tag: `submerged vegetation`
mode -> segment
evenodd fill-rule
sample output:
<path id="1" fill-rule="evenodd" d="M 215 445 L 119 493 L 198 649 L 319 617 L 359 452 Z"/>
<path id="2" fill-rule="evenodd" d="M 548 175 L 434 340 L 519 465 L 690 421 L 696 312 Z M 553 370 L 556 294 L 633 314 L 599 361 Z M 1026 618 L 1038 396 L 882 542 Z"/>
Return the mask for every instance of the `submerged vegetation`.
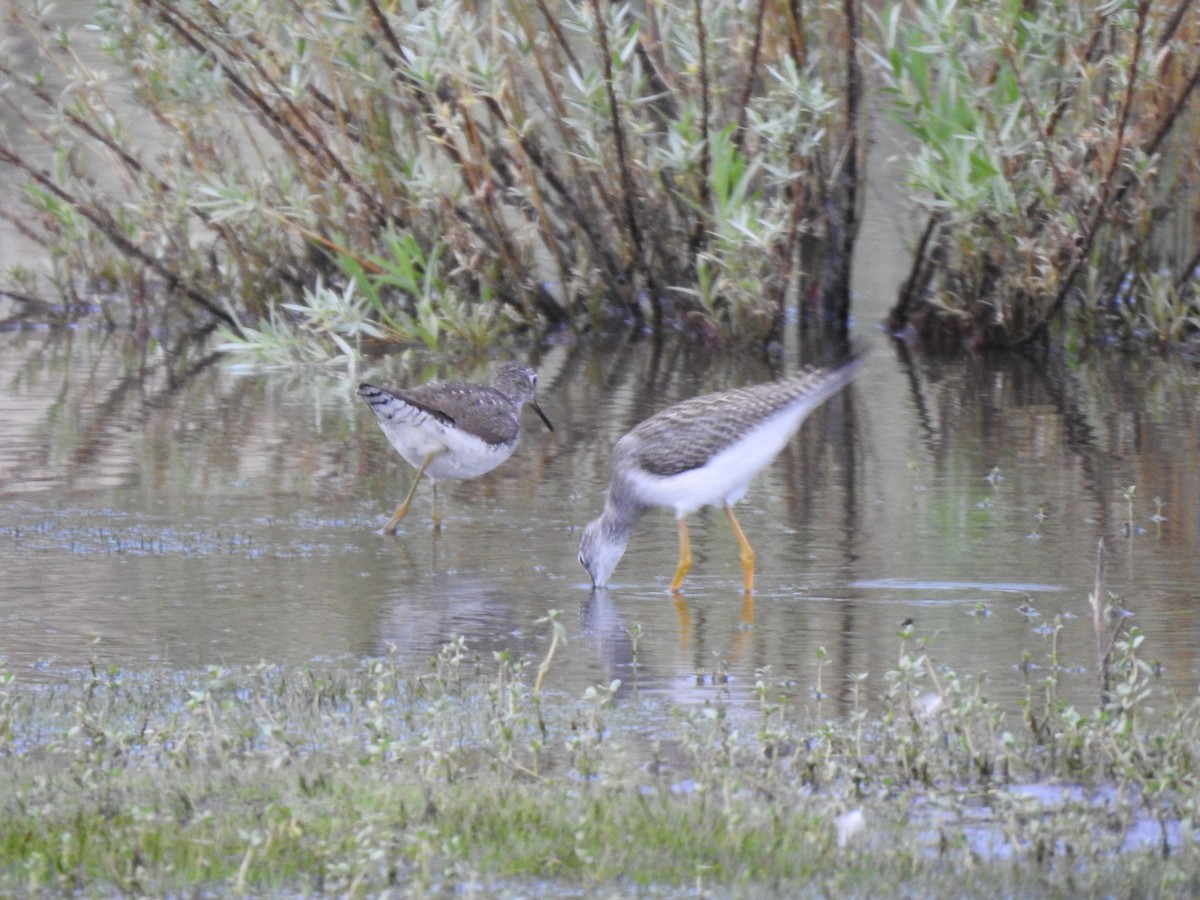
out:
<path id="1" fill-rule="evenodd" d="M 1089 713 L 1071 708 L 1056 695 L 1060 670 L 1051 652 L 1020 711 L 997 709 L 982 682 L 939 667 L 928 644 L 906 628 L 883 696 L 868 703 L 853 685 L 852 713 L 842 722 L 824 718 L 820 693 L 770 670 L 758 672 L 758 711 L 728 709 L 718 684 L 703 705 L 665 710 L 660 697 L 639 695 L 634 664 L 630 684 L 599 685 L 574 698 L 554 691 L 552 652 L 539 667 L 501 652 L 484 661 L 457 638 L 446 645 L 424 674 L 406 674 L 391 657 L 287 669 L 269 665 L 178 675 L 135 675 L 99 669 L 53 686 L 25 685 L 7 671 L 0 680 L 0 749 L 7 775 L 0 784 L 0 885 L 5 893 L 158 895 L 279 891 L 338 896 L 453 894 L 473 890 L 572 894 L 580 890 L 839 896 L 959 896 L 964 883 L 992 885 L 982 893 L 1123 896 L 1193 893 L 1200 885 L 1194 828 L 1200 708 L 1151 712 L 1154 676 L 1133 631 L 1112 644 L 1109 702 Z"/>
<path id="2" fill-rule="evenodd" d="M 55 30 L 49 4 L 8 1 L 18 53 L 0 55 L 8 133 L 0 135 L 0 162 L 25 181 L 24 209 L 0 209 L 16 228 L 49 251 L 50 290 L 32 267 L 15 266 L 0 289 L 22 316 L 64 322 L 97 312 L 112 326 L 165 330 L 180 322 L 222 325 L 227 347 L 304 360 L 359 354 L 364 344 L 485 345 L 514 330 L 590 329 L 618 321 L 659 332 L 673 328 L 711 339 L 749 341 L 778 336 L 790 310 L 844 332 L 850 311 L 850 274 L 866 182 L 865 108 L 894 116 L 908 134 L 901 152 L 910 203 L 924 219 L 913 230 L 913 264 L 889 318 L 892 332 L 945 345 L 1016 346 L 1036 339 L 1182 342 L 1196 337 L 1200 243 L 1196 88 L 1200 78 L 1200 12 L 1190 0 L 1075 4 L 901 0 L 871 19 L 857 0 L 780 4 L 716 0 L 646 4 L 545 4 L 542 0 L 296 3 L 291 0 L 106 0 L 83 36 Z"/>

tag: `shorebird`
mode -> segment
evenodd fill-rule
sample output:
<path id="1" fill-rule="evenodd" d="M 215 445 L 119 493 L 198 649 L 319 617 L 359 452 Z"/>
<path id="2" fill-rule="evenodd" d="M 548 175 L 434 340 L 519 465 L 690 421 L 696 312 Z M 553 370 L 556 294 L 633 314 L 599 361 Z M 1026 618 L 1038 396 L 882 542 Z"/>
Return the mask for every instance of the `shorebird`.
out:
<path id="1" fill-rule="evenodd" d="M 511 455 L 520 437 L 520 412 L 528 403 L 552 432 L 553 426 L 534 398 L 537 377 L 534 369 L 519 362 L 506 362 L 497 367 L 489 384 L 433 382 L 406 389 L 383 388 L 363 382 L 357 390 L 372 410 L 389 442 L 417 472 L 409 492 L 379 533 L 393 533 L 407 512 L 421 477 L 427 475 L 433 485 L 432 517 L 435 529 L 440 528 L 441 516 L 438 508 L 437 481 L 441 479 L 470 479 L 491 471 Z"/>
<path id="2" fill-rule="evenodd" d="M 650 507 L 666 507 L 675 510 L 680 544 L 679 562 L 669 591 L 677 593 L 692 563 L 686 516 L 705 506 L 722 506 L 739 547 L 744 591 L 750 593 L 753 583 L 754 554 L 734 514 L 733 505 L 744 496 L 753 477 L 775 458 L 812 410 L 845 386 L 858 373 L 859 361 L 853 360 L 833 368 L 806 368 L 781 380 L 694 397 L 667 408 L 636 426 L 616 443 L 612 451 L 611 477 L 602 514 L 584 529 L 578 557 L 597 589 L 606 587 L 640 516 Z"/>

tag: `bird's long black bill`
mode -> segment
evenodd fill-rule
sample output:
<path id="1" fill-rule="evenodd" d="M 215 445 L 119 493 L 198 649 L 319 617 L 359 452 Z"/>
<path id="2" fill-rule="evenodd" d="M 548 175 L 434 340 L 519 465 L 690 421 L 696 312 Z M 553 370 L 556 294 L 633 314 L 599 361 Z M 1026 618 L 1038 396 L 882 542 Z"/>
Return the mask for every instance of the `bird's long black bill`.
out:
<path id="1" fill-rule="evenodd" d="M 553 427 L 549 419 L 537 403 L 536 401 L 530 401 L 530 405 L 532 408 L 538 415 L 547 427 L 549 431 L 553 432 Z"/>

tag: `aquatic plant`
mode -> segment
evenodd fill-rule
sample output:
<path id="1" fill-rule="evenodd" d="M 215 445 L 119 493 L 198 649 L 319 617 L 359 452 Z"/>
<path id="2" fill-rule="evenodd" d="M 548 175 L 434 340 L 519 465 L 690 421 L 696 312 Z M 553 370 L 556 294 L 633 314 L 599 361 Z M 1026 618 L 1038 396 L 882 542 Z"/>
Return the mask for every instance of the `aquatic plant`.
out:
<path id="1" fill-rule="evenodd" d="M 1141 659 L 1142 634 L 1121 632 L 1104 662 L 1114 675 L 1109 701 L 1090 712 L 1076 709 L 1058 696 L 1057 627 L 1048 634 L 1045 664 L 1029 668 L 1030 700 L 1015 714 L 989 701 L 986 679 L 939 664 L 935 639 L 905 624 L 880 697 L 864 697 L 862 677 L 853 679 L 850 714 L 830 720 L 822 707 L 826 652 L 818 653 L 813 684 L 802 673 L 757 672 L 755 715 L 739 715 L 719 678 L 693 704 L 664 708 L 660 698 L 630 696 L 617 680 L 571 696 L 555 689 L 549 650 L 540 665 L 502 650 L 486 661 L 457 636 L 442 647 L 424 671 L 408 672 L 393 654 L 293 667 L 268 665 L 131 673 L 97 664 L 39 686 L 0 668 L 0 751 L 8 776 L 0 782 L 0 887 L 6 893 L 311 893 L 320 895 L 458 892 L 486 883 L 492 890 L 713 890 L 725 893 L 954 894 L 984 878 L 1001 893 L 1129 895 L 1168 885 L 1173 894 L 1196 887 L 1194 756 L 1200 751 L 1200 707 L 1158 695 L 1154 670 Z"/>

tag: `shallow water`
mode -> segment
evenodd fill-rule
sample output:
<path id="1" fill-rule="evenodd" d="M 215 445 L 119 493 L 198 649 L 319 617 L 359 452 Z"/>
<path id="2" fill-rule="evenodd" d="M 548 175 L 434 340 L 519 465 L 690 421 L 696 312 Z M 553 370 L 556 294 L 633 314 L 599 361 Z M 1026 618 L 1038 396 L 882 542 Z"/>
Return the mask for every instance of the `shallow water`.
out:
<path id="1" fill-rule="evenodd" d="M 547 686 L 572 693 L 614 679 L 680 703 L 723 698 L 735 708 L 754 709 L 756 672 L 815 696 L 820 648 L 823 713 L 847 711 L 857 675 L 867 699 L 884 690 L 882 672 L 898 657 L 900 624 L 910 619 L 939 661 L 963 674 L 986 673 L 987 695 L 1011 704 L 1040 687 L 1056 645 L 1064 696 L 1089 707 L 1097 697 L 1095 642 L 1086 596 L 1093 586 L 1098 540 L 1109 542 L 1108 586 L 1149 637 L 1143 655 L 1162 661 L 1164 681 L 1182 697 L 1194 695 L 1198 673 L 1197 374 L 1182 363 L 1113 357 L 1071 362 L 911 362 L 880 339 L 857 383 L 813 415 L 739 506 L 739 516 L 758 557 L 753 603 L 742 597 L 737 552 L 723 515 L 706 510 L 691 521 L 695 563 L 678 604 L 665 592 L 678 555 L 671 514 L 653 511 L 642 520 L 608 592 L 593 594 L 576 559 L 579 530 L 599 512 L 613 441 L 647 415 L 684 396 L 774 377 L 779 369 L 766 361 L 635 341 L 543 348 L 529 356 L 540 371 L 539 400 L 556 427 L 552 434 L 527 410 L 522 443 L 508 463 L 474 482 L 443 483 L 444 528 L 431 529 L 428 484 L 394 538 L 375 533 L 407 488 L 412 472 L 390 448 L 354 389 L 361 377 L 401 383 L 438 378 L 484 379 L 484 362 L 453 369 L 405 355 L 356 373 L 238 374 L 198 346 L 168 364 L 160 353 L 132 351 L 118 339 L 40 332 L 0 335 L 0 651 L 21 678 L 53 679 L 92 661 L 124 668 L 278 662 L 393 652 L 421 671 L 445 641 L 462 634 L 487 667 L 502 648 L 536 662 L 548 646 L 547 610 L 560 610 L 570 641 L 555 658 Z M 1136 486 L 1130 535 L 1127 487 Z"/>
<path id="2" fill-rule="evenodd" d="M 487 377 L 484 363 L 447 364 L 413 354 L 375 362 L 360 372 L 239 374 L 202 346 L 158 347 L 80 333 L 0 332 L 0 656 L 23 678 L 51 680 L 93 661 L 127 668 L 305 660 L 394 652 L 419 671 L 453 635 L 464 635 L 487 667 L 495 650 L 539 661 L 548 646 L 547 610 L 560 610 L 571 642 L 556 656 L 546 685 L 569 692 L 614 679 L 683 703 L 722 697 L 735 708 L 754 709 L 756 677 L 814 696 L 819 670 L 824 714 L 845 713 L 857 682 L 868 699 L 884 690 L 883 673 L 900 652 L 899 628 L 908 619 L 939 661 L 964 674 L 985 674 L 988 695 L 1011 704 L 1037 691 L 1055 661 L 1066 697 L 1089 707 L 1097 700 L 1096 644 L 1088 604 L 1101 536 L 1109 546 L 1108 587 L 1148 637 L 1143 655 L 1161 661 L 1165 683 L 1182 698 L 1196 694 L 1200 568 L 1200 376 L 1184 362 L 1100 355 L 1067 361 L 909 360 L 874 330 L 907 273 L 905 214 L 897 203 L 889 131 L 875 123 L 871 179 L 854 272 L 856 338 L 873 347 L 859 381 L 815 414 L 739 505 L 739 517 L 758 556 L 753 605 L 742 598 L 737 553 L 723 515 L 710 509 L 691 521 L 695 563 L 680 604 L 665 593 L 677 559 L 676 530 L 668 512 L 652 512 L 642 521 L 607 593 L 593 595 L 575 557 L 580 528 L 600 511 L 611 445 L 631 426 L 669 403 L 698 393 L 774 378 L 799 362 L 790 344 L 776 361 L 644 341 L 548 346 L 530 351 L 553 434 L 527 411 L 523 442 L 509 462 L 476 481 L 443 485 L 444 527 L 431 529 L 426 484 L 397 537 L 374 534 L 402 497 L 413 473 L 390 448 L 354 389 L 362 378 L 398 383 Z M 0 222 L 0 265 L 30 261 L 32 250 Z M 13 53 L 31 53 L 20 34 L 0 25 Z M 92 6 L 66 2 L 72 22 Z"/>

